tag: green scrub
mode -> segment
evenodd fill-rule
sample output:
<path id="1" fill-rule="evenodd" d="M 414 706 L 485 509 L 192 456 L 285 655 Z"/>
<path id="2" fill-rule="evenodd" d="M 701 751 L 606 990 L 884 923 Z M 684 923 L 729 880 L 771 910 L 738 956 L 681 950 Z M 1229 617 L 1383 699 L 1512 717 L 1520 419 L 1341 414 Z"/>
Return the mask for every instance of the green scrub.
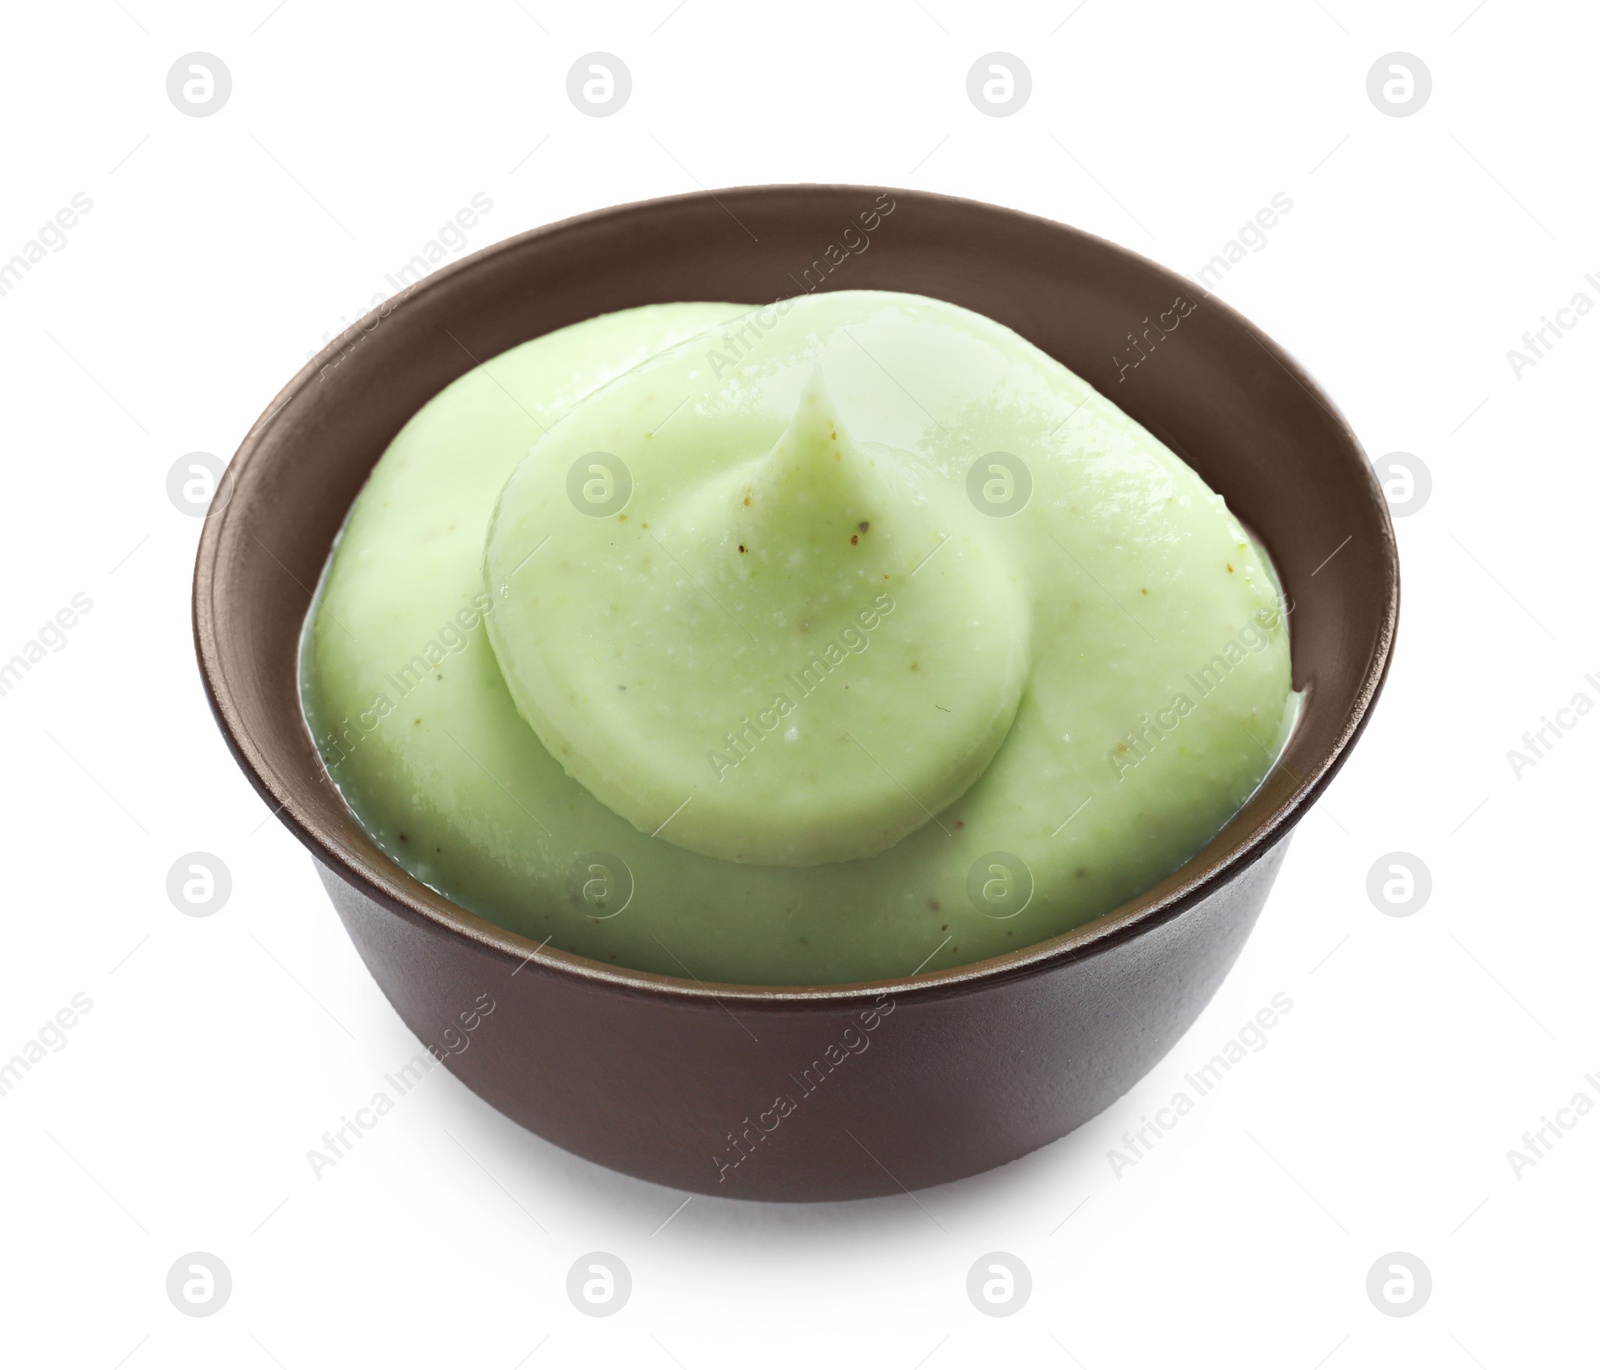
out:
<path id="1" fill-rule="evenodd" d="M 396 437 L 352 510 L 309 622 L 303 662 L 307 719 L 336 781 L 360 822 L 400 864 L 466 908 L 529 937 L 615 965 L 719 981 L 773 984 L 844 983 L 940 969 L 1021 948 L 1105 913 L 1179 867 L 1237 811 L 1275 760 L 1293 716 L 1287 634 L 1272 569 L 1216 495 L 1168 449 L 1068 371 L 1000 324 L 931 298 L 879 292 L 833 292 L 748 312 L 739 305 L 658 305 L 597 318 L 512 349 L 435 396 Z"/>

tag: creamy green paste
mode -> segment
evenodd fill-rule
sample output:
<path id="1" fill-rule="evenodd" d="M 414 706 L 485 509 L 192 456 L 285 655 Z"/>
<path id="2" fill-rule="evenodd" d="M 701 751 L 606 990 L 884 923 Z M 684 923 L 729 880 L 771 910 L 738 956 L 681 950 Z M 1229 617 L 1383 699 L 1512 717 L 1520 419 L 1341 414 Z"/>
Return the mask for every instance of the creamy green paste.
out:
<path id="1" fill-rule="evenodd" d="M 833 984 L 928 972 L 1019 949 L 1104 914 L 1178 868 L 1235 814 L 1275 761 L 1294 715 L 1287 628 L 1272 567 L 1216 495 L 1176 455 L 1064 367 L 1000 324 L 932 298 L 883 292 L 833 292 L 767 306 L 654 305 L 596 318 L 514 348 L 441 391 L 397 435 L 350 513 L 308 624 L 302 663 L 306 716 L 330 772 L 362 826 L 403 867 L 476 914 L 548 945 L 621 966 L 714 982 Z"/>

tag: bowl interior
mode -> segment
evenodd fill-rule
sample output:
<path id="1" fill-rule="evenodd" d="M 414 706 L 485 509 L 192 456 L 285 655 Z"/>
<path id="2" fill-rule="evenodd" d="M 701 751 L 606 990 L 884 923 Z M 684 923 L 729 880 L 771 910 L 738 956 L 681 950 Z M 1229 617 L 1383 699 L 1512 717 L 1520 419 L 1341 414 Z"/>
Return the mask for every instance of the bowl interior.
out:
<path id="1" fill-rule="evenodd" d="M 762 303 L 814 289 L 889 289 L 941 297 L 1005 323 L 1090 382 L 1190 462 L 1270 550 L 1289 598 L 1295 687 L 1308 691 L 1300 722 L 1280 762 L 1251 801 L 1205 849 L 1165 881 L 1105 917 L 1050 942 L 916 981 L 949 987 L 987 976 L 1026 973 L 1102 938 L 1120 938 L 1180 911 L 1282 837 L 1343 761 L 1384 678 L 1398 612 L 1398 570 L 1393 534 L 1381 493 L 1354 435 L 1301 368 L 1247 321 L 1185 279 L 1118 247 L 1060 224 L 988 205 L 918 192 L 847 186 L 777 186 L 739 189 L 622 206 L 512 238 L 436 272 L 347 331 L 294 378 L 244 440 L 202 535 L 195 580 L 195 632 L 203 679 L 227 740 L 252 782 L 316 856 L 403 917 L 429 920 L 521 960 L 534 946 L 464 911 L 394 865 L 359 829 L 326 776 L 300 711 L 296 663 L 300 629 L 326 558 L 347 511 L 388 442 L 426 400 L 475 365 L 533 337 L 601 313 L 653 302 L 711 299 Z M 698 995 L 710 988 L 549 952 L 542 959 L 620 985 Z M 756 998 L 841 997 L 867 987 L 714 987 Z"/>

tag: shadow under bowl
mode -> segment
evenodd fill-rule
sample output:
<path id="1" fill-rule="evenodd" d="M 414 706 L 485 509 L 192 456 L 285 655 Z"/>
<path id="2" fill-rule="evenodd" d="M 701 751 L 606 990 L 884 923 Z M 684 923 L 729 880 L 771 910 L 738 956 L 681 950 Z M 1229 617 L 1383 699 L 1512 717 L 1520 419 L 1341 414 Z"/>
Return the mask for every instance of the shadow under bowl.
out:
<path id="1" fill-rule="evenodd" d="M 617 207 L 522 234 L 433 273 L 347 331 L 294 378 L 243 441 L 201 535 L 194 587 L 194 629 L 201 674 L 222 732 L 246 776 L 311 853 L 358 952 L 403 1020 L 424 1043 L 438 1043 L 485 991 L 496 1002 L 491 1026 L 445 1063 L 476 1093 L 539 1136 L 606 1166 L 683 1190 L 767 1200 L 829 1200 L 882 1195 L 957 1179 L 1012 1160 L 1073 1130 L 1130 1089 L 1188 1030 L 1234 961 L 1265 900 L 1292 831 L 1350 752 L 1387 673 L 1398 614 L 1398 560 L 1387 507 L 1358 441 L 1313 381 L 1277 345 L 1232 310 L 1171 271 L 1073 228 L 999 207 L 919 192 L 794 184 L 734 189 Z M 311 594 L 347 512 L 390 440 L 426 401 L 473 366 L 531 338 L 608 311 L 672 300 L 771 301 L 811 289 L 893 289 L 943 298 L 1006 324 L 1089 381 L 1191 464 L 1269 548 L 1290 601 L 1294 684 L 1308 694 L 1289 746 L 1258 792 L 1209 845 L 1170 877 L 1104 917 L 1052 940 L 950 971 L 868 984 L 784 988 L 713 984 L 630 971 L 539 947 L 460 908 L 398 867 L 361 831 L 328 778 L 300 712 L 296 650 Z M 1149 356 L 1134 368 L 1130 332 Z"/>

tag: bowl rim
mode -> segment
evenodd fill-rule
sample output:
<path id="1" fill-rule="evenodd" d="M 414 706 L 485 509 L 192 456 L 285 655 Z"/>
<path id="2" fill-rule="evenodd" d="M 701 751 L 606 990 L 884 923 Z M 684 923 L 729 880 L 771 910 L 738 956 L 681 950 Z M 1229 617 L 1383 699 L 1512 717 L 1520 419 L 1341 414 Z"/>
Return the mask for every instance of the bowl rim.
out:
<path id="1" fill-rule="evenodd" d="M 1203 287 L 1121 244 L 1044 216 L 984 201 L 934 192 L 836 182 L 809 182 L 735 186 L 623 203 L 568 217 L 502 239 L 437 269 L 371 310 L 332 339 L 287 382 L 249 428 L 228 465 L 224 479 L 234 483 L 263 454 L 275 420 L 371 320 L 406 307 L 411 298 L 450 289 L 456 279 L 533 241 L 562 238 L 611 219 L 647 214 L 691 202 L 738 202 L 810 192 L 849 193 L 886 190 L 899 202 L 964 207 L 1061 231 L 1128 258 L 1184 291 L 1200 290 L 1207 304 L 1248 336 L 1324 409 L 1365 473 L 1365 493 L 1376 510 L 1385 603 L 1368 665 L 1333 745 L 1275 806 L 1241 836 L 1230 822 L 1176 871 L 1121 905 L 1073 929 L 997 956 L 924 974 L 825 985 L 770 985 L 704 981 L 618 967 L 542 944 L 488 921 L 424 884 L 386 856 L 371 866 L 353 860 L 300 804 L 294 787 L 327 779 L 285 781 L 250 738 L 235 700 L 239 684 L 226 678 L 220 642 L 225 630 L 215 601 L 217 569 L 229 530 L 232 498 L 204 515 L 196 556 L 191 603 L 195 654 L 208 703 L 234 759 L 263 800 L 324 868 L 389 911 L 415 925 L 459 938 L 500 960 L 517 963 L 513 975 L 531 966 L 606 991 L 722 1007 L 731 999 L 748 1011 L 815 1003 L 843 1005 L 889 997 L 940 998 L 1031 977 L 1142 937 L 1190 910 L 1239 877 L 1288 835 L 1326 790 L 1363 731 L 1390 671 L 1400 603 L 1399 559 L 1393 524 L 1375 472 L 1349 422 L 1298 360 L 1243 315 Z M 1221 843 L 1233 847 L 1220 861 L 1208 856 Z M 1209 866 L 1205 873 L 1183 878 L 1190 867 Z M 1279 767 L 1276 761 L 1251 800 Z"/>

